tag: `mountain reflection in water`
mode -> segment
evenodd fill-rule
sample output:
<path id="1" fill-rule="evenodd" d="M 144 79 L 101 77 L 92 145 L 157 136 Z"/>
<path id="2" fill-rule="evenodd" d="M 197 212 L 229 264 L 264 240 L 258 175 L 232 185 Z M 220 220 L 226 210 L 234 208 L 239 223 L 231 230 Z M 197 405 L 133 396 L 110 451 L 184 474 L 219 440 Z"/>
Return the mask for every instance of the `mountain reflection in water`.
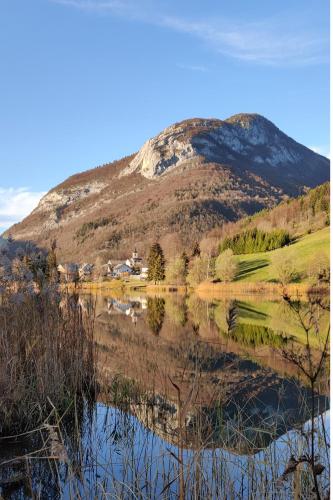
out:
<path id="1" fill-rule="evenodd" d="M 108 296 L 80 295 L 79 303 L 83 313 L 95 310 L 95 336 L 98 388 L 97 401 L 77 400 L 61 418 L 61 427 L 45 427 L 38 432 L 0 446 L 0 491 L 3 498 L 131 498 L 277 498 L 281 499 L 294 498 L 296 481 L 279 481 L 290 457 L 304 454 L 308 448 L 307 435 L 311 394 L 308 382 L 281 354 L 283 347 L 295 345 L 303 347 L 304 333 L 282 301 L 243 300 L 203 301 L 194 295 L 184 296 L 175 293 L 161 296 L 135 295 Z M 325 474 L 320 478 L 325 485 L 328 480 L 328 453 L 321 443 L 322 431 L 327 439 L 328 425 L 328 381 L 322 380 L 315 398 L 315 411 L 322 430 L 314 436 L 318 458 L 325 466 Z M 54 440 L 63 459 L 49 460 L 45 443 Z M 322 330 L 326 329 L 329 319 L 328 311 L 319 318 Z M 313 339 L 315 350 L 318 339 Z"/>
<path id="2" fill-rule="evenodd" d="M 265 446 L 285 432 L 304 423 L 309 417 L 310 390 L 297 372 L 295 366 L 283 359 L 279 349 L 290 342 L 302 343 L 302 338 L 289 315 L 282 302 L 260 303 L 225 301 L 205 302 L 194 296 L 183 296 L 172 294 L 163 296 L 150 296 L 96 297 L 96 339 L 99 349 L 98 361 L 99 375 L 103 387 L 108 387 L 108 382 L 116 376 L 123 378 L 135 385 L 137 400 L 131 401 L 128 410 L 152 430 L 171 443 L 178 444 L 180 437 L 184 446 L 191 448 L 224 446 L 239 453 L 252 453 Z M 324 411 L 328 407 L 327 390 L 323 387 L 322 392 L 316 396 L 316 413 Z M 236 326 L 228 333 L 227 318 L 231 302 L 237 309 Z M 81 301 L 83 308 L 92 298 L 82 296 Z M 105 393 L 102 401 L 108 402 Z"/>

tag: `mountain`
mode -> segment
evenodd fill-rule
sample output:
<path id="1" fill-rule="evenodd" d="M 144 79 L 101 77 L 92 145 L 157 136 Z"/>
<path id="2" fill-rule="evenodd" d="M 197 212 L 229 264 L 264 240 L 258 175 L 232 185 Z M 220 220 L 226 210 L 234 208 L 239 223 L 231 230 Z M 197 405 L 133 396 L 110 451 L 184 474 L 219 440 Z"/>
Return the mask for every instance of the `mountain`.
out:
<path id="1" fill-rule="evenodd" d="M 70 177 L 47 193 L 33 212 L 20 223 L 15 225 L 7 232 L 17 239 L 32 240 L 40 246 L 49 246 L 53 239 L 57 240 L 60 259 L 68 261 L 94 261 L 98 255 L 108 258 L 123 258 L 135 246 L 145 255 L 149 246 L 157 237 L 164 247 L 167 255 L 191 245 L 208 231 L 228 221 L 233 221 L 264 208 L 270 208 L 285 198 L 299 194 L 329 179 L 329 160 L 291 139 L 267 119 L 257 114 L 238 114 L 225 120 L 196 118 L 176 123 L 145 143 L 138 153 L 106 165 Z"/>

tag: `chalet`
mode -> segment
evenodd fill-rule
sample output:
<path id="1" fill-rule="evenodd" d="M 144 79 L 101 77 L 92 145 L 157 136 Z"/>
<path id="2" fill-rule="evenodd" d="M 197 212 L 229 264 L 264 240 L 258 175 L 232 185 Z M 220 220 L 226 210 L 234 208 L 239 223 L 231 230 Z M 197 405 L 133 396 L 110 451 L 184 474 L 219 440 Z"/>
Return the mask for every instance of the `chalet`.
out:
<path id="1" fill-rule="evenodd" d="M 132 272 L 132 268 L 125 263 L 120 263 L 113 268 L 113 272 L 112 273 L 114 277 L 122 277 L 131 275 L 133 271 Z"/>

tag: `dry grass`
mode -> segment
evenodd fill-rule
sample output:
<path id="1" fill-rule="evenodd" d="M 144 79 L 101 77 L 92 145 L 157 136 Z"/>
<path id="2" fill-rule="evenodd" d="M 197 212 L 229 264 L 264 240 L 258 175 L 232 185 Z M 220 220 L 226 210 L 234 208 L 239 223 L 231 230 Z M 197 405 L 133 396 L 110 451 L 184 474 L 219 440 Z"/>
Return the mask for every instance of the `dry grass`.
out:
<path id="1" fill-rule="evenodd" d="M 329 287 L 324 285 L 316 287 L 305 283 L 295 283 L 282 286 L 282 284 L 261 282 L 253 283 L 244 283 L 240 282 L 222 283 L 203 282 L 194 290 L 201 298 L 205 299 L 210 298 L 210 299 L 228 296 L 232 296 L 235 298 L 248 295 L 265 295 L 265 297 L 276 297 L 280 298 L 284 293 L 293 298 L 306 297 L 310 293 L 329 294 Z"/>
<path id="2" fill-rule="evenodd" d="M 161 293 L 166 294 L 172 294 L 176 292 L 181 295 L 186 295 L 187 290 L 187 286 L 185 285 L 176 285 L 164 284 L 160 283 L 162 284 L 147 284 L 146 289 L 148 295 L 151 294 L 153 295 L 157 293 L 157 294 Z"/>
<path id="3" fill-rule="evenodd" d="M 74 294 L 61 296 L 53 290 L 47 290 L 40 293 L 32 292 L 15 293 L 8 291 L 1 295 L 0 317 L 0 434 L 10 434 L 27 431 L 39 425 L 51 411 L 53 406 L 62 412 L 69 406 L 76 395 L 86 393 L 93 389 L 94 377 L 93 314 L 88 319 L 83 317 L 81 309 L 78 305 L 78 296 Z"/>

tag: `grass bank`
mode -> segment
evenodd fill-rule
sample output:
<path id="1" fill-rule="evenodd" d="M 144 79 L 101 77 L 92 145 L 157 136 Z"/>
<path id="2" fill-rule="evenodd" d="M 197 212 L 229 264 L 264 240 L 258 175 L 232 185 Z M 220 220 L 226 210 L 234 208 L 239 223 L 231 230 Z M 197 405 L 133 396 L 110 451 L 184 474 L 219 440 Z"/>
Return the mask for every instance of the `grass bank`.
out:
<path id="1" fill-rule="evenodd" d="M 306 235 L 298 239 L 295 243 L 279 249 L 268 252 L 241 255 L 237 256 L 240 270 L 234 284 L 240 282 L 243 284 L 248 283 L 256 283 L 260 282 L 273 283 L 278 281 L 276 273 L 272 261 L 275 255 L 280 254 L 294 261 L 298 272 L 301 277 L 300 284 L 308 284 L 307 272 L 309 264 L 316 254 L 325 254 L 329 259 L 330 245 L 330 228 L 327 227 L 312 234 Z"/>
<path id="2" fill-rule="evenodd" d="M 109 281 L 97 282 L 85 282 L 77 284 L 76 286 L 72 283 L 62 285 L 62 289 L 71 291 L 75 290 L 89 292 L 102 292 L 100 293 L 111 291 L 115 292 L 138 291 L 147 292 L 147 294 L 161 293 L 165 293 L 167 294 L 177 292 L 177 293 L 186 294 L 188 287 L 184 285 L 184 286 L 160 283 L 158 284 L 133 280 L 107 280 Z"/>
<path id="3" fill-rule="evenodd" d="M 265 282 L 240 282 L 220 283 L 204 282 L 196 287 L 195 291 L 201 299 L 207 299 L 220 298 L 231 296 L 235 298 L 249 295 L 254 296 L 262 296 L 274 298 L 281 298 L 285 294 L 289 295 L 291 298 L 306 297 L 309 293 L 328 294 L 330 290 L 328 286 L 313 287 L 310 283 L 293 283 L 283 287 L 282 284 Z"/>
<path id="4" fill-rule="evenodd" d="M 75 289 L 89 292 L 113 290 L 138 290 L 145 289 L 147 285 L 146 282 L 135 280 L 122 280 L 114 279 L 112 280 L 99 281 L 93 282 L 82 282 L 76 285 L 76 287 L 74 283 L 68 283 L 61 286 L 63 290 L 67 289 L 71 291 Z"/>
<path id="5" fill-rule="evenodd" d="M 122 295 L 127 292 L 145 293 L 148 295 L 163 294 L 167 295 L 177 293 L 185 296 L 189 292 L 195 291 L 201 299 L 209 299 L 232 296 L 235 298 L 245 296 L 267 296 L 273 298 L 281 297 L 285 292 L 293 298 L 300 297 L 305 297 L 310 293 L 329 294 L 329 287 L 325 285 L 315 287 L 309 283 L 293 283 L 283 287 L 281 284 L 269 282 L 254 282 L 238 281 L 227 283 L 215 283 L 207 281 L 200 284 L 194 289 L 187 286 L 145 283 L 126 282 L 118 281 L 94 282 L 88 282 L 79 284 L 76 288 L 73 284 L 67 284 L 62 286 L 62 291 L 67 290 L 70 292 L 76 291 L 86 293 L 92 293 L 107 294 L 109 293 Z"/>
<path id="6" fill-rule="evenodd" d="M 158 293 L 168 294 L 172 294 L 176 292 L 179 294 L 184 295 L 187 293 L 188 289 L 189 288 L 185 285 L 180 285 L 160 284 L 147 284 L 146 289 L 147 293 L 153 294 Z"/>

